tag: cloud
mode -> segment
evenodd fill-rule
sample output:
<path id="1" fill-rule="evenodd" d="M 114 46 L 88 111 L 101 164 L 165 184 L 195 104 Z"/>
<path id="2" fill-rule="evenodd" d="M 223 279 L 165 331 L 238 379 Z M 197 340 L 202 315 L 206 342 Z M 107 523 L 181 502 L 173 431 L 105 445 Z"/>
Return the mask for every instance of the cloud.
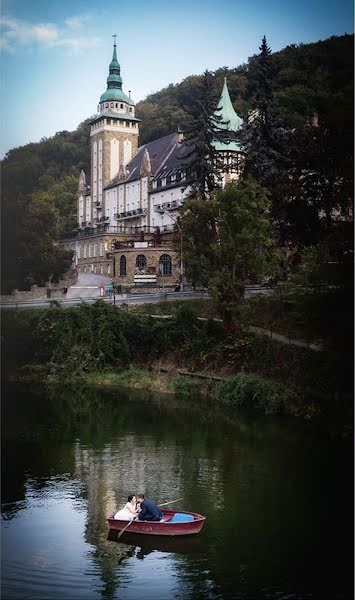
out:
<path id="1" fill-rule="evenodd" d="M 70 28 L 75 29 L 82 28 L 88 20 L 88 16 L 86 15 L 82 15 L 84 16 L 75 16 L 65 19 L 65 24 Z"/>
<path id="2" fill-rule="evenodd" d="M 87 16 L 81 17 L 77 16 L 66 19 L 64 28 L 52 23 L 34 23 L 28 22 L 8 16 L 3 16 L 1 20 L 1 32 L 0 45 L 3 50 L 9 52 L 15 52 L 18 47 L 36 45 L 40 47 L 51 48 L 59 47 L 70 53 L 77 53 L 84 49 L 98 46 L 101 43 L 99 38 L 88 34 L 84 36 L 78 34 L 74 35 L 73 29 L 77 29 L 81 27 L 87 19 Z"/>

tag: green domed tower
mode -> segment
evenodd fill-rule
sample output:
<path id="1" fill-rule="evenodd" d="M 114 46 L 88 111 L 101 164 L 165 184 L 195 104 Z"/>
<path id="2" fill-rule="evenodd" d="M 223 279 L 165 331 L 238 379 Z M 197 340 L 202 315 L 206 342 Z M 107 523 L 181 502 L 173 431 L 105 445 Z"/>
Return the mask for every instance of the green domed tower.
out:
<path id="1" fill-rule="evenodd" d="M 92 121 L 91 128 L 91 194 L 93 210 L 93 226 L 104 223 L 105 208 L 104 203 L 104 188 L 132 158 L 137 153 L 139 132 L 139 119 L 135 118 L 135 105 L 130 95 L 125 94 L 122 88 L 122 81 L 120 65 L 117 58 L 116 35 L 114 40 L 112 61 L 109 66 L 109 74 L 107 78 L 107 89 L 100 97 L 98 108 L 98 116 Z"/>

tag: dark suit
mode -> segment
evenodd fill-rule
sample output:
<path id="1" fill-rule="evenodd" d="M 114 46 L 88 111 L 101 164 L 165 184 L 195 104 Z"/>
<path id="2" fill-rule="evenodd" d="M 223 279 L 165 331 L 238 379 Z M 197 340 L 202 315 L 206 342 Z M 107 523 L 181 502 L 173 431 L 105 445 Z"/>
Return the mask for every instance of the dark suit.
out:
<path id="1" fill-rule="evenodd" d="M 163 517 L 163 513 L 154 502 L 147 498 L 146 498 L 140 503 L 141 511 L 138 516 L 138 520 L 149 521 L 159 521 Z"/>

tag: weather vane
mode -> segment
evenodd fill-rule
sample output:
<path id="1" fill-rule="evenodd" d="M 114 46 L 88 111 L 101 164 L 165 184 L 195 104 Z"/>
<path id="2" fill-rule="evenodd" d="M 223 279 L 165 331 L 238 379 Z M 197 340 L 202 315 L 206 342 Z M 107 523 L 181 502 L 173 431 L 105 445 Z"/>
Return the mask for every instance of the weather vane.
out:
<path id="1" fill-rule="evenodd" d="M 115 34 L 112 36 L 114 39 L 114 45 L 116 45 L 116 40 L 117 34 Z"/>

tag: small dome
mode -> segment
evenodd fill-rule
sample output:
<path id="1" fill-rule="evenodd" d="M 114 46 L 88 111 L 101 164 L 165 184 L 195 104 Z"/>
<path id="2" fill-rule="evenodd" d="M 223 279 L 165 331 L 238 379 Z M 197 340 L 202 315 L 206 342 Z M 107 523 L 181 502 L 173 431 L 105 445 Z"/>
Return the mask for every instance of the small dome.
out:
<path id="1" fill-rule="evenodd" d="M 100 97 L 100 103 L 102 102 L 111 101 L 115 101 L 124 102 L 130 105 L 134 106 L 134 103 L 132 99 L 125 94 L 121 88 L 108 88 Z"/>

